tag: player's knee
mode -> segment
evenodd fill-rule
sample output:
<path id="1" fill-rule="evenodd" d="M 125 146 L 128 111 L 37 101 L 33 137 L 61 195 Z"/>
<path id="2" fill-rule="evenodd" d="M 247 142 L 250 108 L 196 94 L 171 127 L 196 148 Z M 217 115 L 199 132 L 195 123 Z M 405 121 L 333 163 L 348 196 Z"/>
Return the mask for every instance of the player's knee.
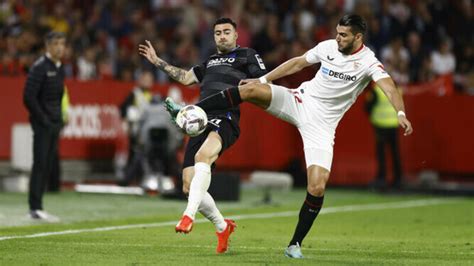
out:
<path id="1" fill-rule="evenodd" d="M 240 95 L 242 100 L 246 101 L 258 98 L 259 89 L 260 89 L 259 84 L 253 83 L 249 83 L 251 84 L 246 84 L 244 85 L 239 87 L 239 89 Z"/>
<path id="2" fill-rule="evenodd" d="M 211 160 L 211 155 L 204 151 L 198 151 L 195 155 L 195 162 L 200 162 L 209 163 Z"/>
<path id="3" fill-rule="evenodd" d="M 317 184 L 308 184 L 307 189 L 307 190 L 311 195 L 316 196 L 323 196 L 325 192 L 326 183 L 319 183 Z"/>
<path id="4" fill-rule="evenodd" d="M 329 173 L 320 173 L 315 179 L 314 177 L 314 181 L 308 183 L 307 189 L 310 194 L 314 196 L 323 196 L 325 192 L 326 184 L 329 177 Z"/>

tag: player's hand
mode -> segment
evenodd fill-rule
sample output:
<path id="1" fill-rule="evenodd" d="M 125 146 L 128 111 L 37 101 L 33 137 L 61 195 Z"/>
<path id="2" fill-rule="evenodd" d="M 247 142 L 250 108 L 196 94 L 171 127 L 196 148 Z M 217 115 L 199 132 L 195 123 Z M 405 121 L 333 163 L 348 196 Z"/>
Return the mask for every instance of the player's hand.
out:
<path id="1" fill-rule="evenodd" d="M 408 135 L 412 134 L 413 130 L 411 123 L 405 116 L 401 115 L 399 117 L 398 115 L 398 120 L 401 127 L 404 128 L 404 136 L 408 136 Z"/>
<path id="2" fill-rule="evenodd" d="M 239 82 L 239 86 L 242 85 L 254 83 L 260 83 L 259 79 L 244 79 Z"/>
<path id="3" fill-rule="evenodd" d="M 153 47 L 150 41 L 146 40 L 146 45 L 144 44 L 139 44 L 139 54 L 145 57 L 149 61 L 153 64 L 157 64 L 156 63 L 159 59 L 154 48 Z"/>

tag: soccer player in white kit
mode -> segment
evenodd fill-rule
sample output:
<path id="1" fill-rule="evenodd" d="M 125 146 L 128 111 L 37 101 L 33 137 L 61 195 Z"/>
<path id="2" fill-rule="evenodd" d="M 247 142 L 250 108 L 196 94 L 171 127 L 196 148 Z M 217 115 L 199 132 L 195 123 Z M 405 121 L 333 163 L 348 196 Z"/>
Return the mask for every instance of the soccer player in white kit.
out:
<path id="1" fill-rule="evenodd" d="M 366 28 L 366 22 L 358 15 L 346 15 L 340 19 L 336 28 L 337 32 L 336 39 L 327 40 L 320 43 L 302 55 L 288 60 L 269 73 L 257 79 L 242 80 L 238 88 L 231 88 L 207 98 L 196 104 L 206 111 L 222 109 L 237 105 L 244 101 L 252 103 L 264 109 L 271 114 L 292 124 L 297 127 L 303 139 L 305 159 L 307 168 L 307 194 L 299 214 L 299 219 L 293 237 L 285 251 L 286 256 L 292 258 L 303 258 L 300 246 L 322 207 L 326 184 L 329 178 L 333 155 L 333 148 L 336 128 L 344 113 L 348 110 L 365 87 L 373 80 L 382 89 L 398 113 L 399 123 L 404 130 L 405 137 L 413 132 L 412 126 L 406 116 L 403 100 L 390 76 L 371 50 L 363 44 L 363 39 Z M 305 82 L 295 89 L 289 89 L 278 85 L 268 84 L 272 81 L 297 72 L 304 68 L 321 62 L 321 67 L 313 79 Z M 168 105 L 176 108 L 171 101 L 167 99 Z"/>

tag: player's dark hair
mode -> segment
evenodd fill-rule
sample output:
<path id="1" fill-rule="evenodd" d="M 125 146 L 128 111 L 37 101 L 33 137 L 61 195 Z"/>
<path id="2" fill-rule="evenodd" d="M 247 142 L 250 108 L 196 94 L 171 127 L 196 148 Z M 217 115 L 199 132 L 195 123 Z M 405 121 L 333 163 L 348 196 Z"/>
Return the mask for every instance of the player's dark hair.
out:
<path id="1" fill-rule="evenodd" d="M 47 33 L 44 38 L 45 43 L 49 43 L 55 39 L 65 39 L 66 37 L 66 35 L 62 32 L 52 31 L 48 33 Z"/>
<path id="2" fill-rule="evenodd" d="M 351 27 L 351 31 L 354 35 L 358 33 L 365 34 L 367 28 L 367 24 L 361 16 L 353 14 L 347 14 L 349 15 L 344 15 L 339 21 L 338 25 L 343 26 L 347 26 Z"/>
<path id="3" fill-rule="evenodd" d="M 213 26 L 214 29 L 216 25 L 223 24 L 230 24 L 235 28 L 233 29 L 237 29 L 237 25 L 232 19 L 228 18 L 227 18 L 223 17 L 225 18 L 220 18 L 216 20 Z"/>

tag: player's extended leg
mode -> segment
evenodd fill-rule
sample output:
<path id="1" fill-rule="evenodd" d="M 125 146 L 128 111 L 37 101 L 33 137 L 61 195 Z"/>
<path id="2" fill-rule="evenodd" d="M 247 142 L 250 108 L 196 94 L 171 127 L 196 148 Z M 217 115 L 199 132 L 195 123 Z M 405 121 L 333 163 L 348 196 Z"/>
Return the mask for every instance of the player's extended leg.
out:
<path id="1" fill-rule="evenodd" d="M 176 227 L 176 231 L 186 233 L 191 231 L 193 222 L 195 217 L 196 210 L 198 210 L 216 226 L 216 234 L 218 238 L 218 244 L 216 250 L 217 253 L 224 253 L 228 247 L 228 240 L 230 235 L 235 229 L 236 225 L 234 221 L 228 219 L 224 219 L 217 207 L 213 198 L 207 191 L 210 183 L 210 165 L 217 159 L 222 146 L 222 140 L 216 132 L 211 132 L 195 156 L 195 167 L 188 167 L 183 170 L 183 192 L 189 195 L 187 208 L 184 213 L 183 217 Z M 198 173 L 200 167 L 206 164 L 206 173 L 202 174 Z M 196 182 L 197 179 L 204 179 L 209 176 L 209 184 L 207 180 Z M 195 204 L 200 201 L 197 208 Z M 207 175 L 207 168 L 209 171 L 209 175 Z M 198 198 L 202 195 L 202 199 Z"/>
<path id="2" fill-rule="evenodd" d="M 190 232 L 192 228 L 192 222 L 195 218 L 196 213 L 200 204 L 210 185 L 211 177 L 211 164 L 217 159 L 222 147 L 222 140 L 218 133 L 211 131 L 204 142 L 194 156 L 194 174 L 189 186 L 189 192 L 187 208 L 186 209 L 181 220 L 176 227 L 176 231 L 186 233 Z"/>
<path id="3" fill-rule="evenodd" d="M 267 109 L 271 102 L 272 96 L 271 88 L 268 84 L 254 83 L 249 83 L 241 86 L 229 88 L 208 97 L 195 104 L 207 112 L 215 110 L 224 110 L 235 107 L 244 102 L 249 102 L 264 109 Z M 173 121 L 179 111 L 183 106 L 176 103 L 169 97 L 165 99 L 165 105 L 167 110 L 170 114 Z"/>
<path id="4" fill-rule="evenodd" d="M 311 228 L 314 221 L 321 210 L 324 198 L 324 194 L 327 181 L 328 181 L 330 172 L 325 168 L 315 165 L 310 165 L 307 170 L 308 178 L 307 193 L 306 198 L 300 210 L 298 222 L 292 239 L 285 251 L 285 256 L 292 258 L 303 258 L 300 247 L 303 240 Z"/>
<path id="5" fill-rule="evenodd" d="M 216 232 L 220 232 L 224 231 L 227 226 L 225 220 L 219 210 L 218 210 L 214 200 L 210 194 L 206 192 L 198 208 L 198 211 L 209 220 L 216 226 Z M 185 195 L 189 195 L 190 186 L 192 179 L 194 175 L 194 167 L 188 167 L 183 170 L 183 191 Z"/>

